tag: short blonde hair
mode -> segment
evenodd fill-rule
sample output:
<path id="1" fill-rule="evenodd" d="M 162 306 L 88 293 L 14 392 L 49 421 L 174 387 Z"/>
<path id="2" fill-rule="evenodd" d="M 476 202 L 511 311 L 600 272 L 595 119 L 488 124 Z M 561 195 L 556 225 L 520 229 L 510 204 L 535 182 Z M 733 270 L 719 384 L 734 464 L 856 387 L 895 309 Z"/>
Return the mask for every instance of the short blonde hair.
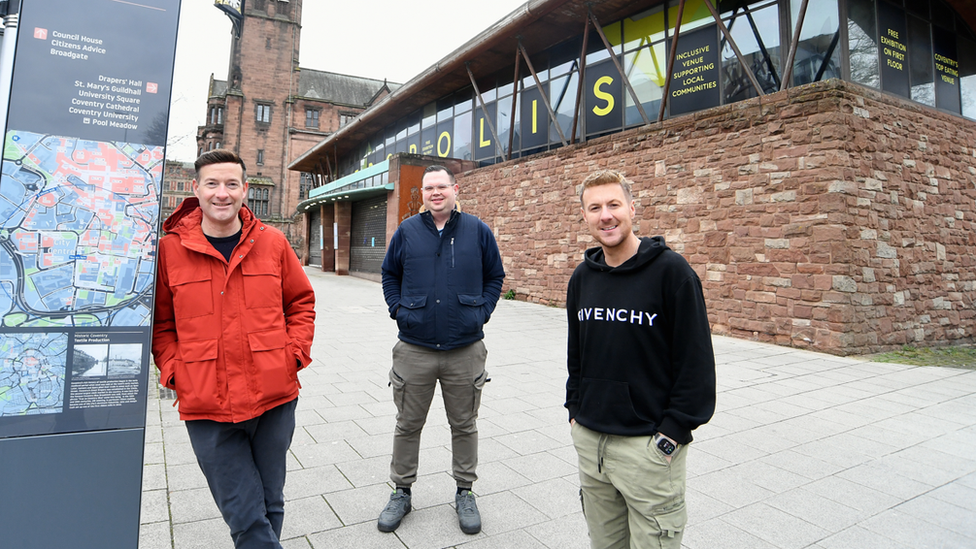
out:
<path id="1" fill-rule="evenodd" d="M 630 181 L 621 173 L 614 170 L 601 170 L 590 174 L 583 180 L 579 193 L 581 204 L 583 201 L 583 193 L 590 188 L 610 184 L 618 184 L 622 189 L 628 202 L 633 199 Z"/>

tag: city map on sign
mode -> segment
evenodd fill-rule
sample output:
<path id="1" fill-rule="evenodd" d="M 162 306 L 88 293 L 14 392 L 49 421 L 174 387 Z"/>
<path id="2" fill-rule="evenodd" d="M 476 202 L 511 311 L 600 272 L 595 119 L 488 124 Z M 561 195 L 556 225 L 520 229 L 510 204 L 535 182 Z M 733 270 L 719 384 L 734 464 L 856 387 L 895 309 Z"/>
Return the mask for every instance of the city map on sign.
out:
<path id="1" fill-rule="evenodd" d="M 0 417 L 60 413 L 63 406 L 68 338 L 65 333 L 9 333 L 0 335 Z"/>
<path id="2" fill-rule="evenodd" d="M 6 136 L 0 179 L 0 327 L 22 328 L 149 326 L 151 316 L 159 185 L 163 170 L 164 148 L 118 142 L 99 142 L 10 130 Z"/>

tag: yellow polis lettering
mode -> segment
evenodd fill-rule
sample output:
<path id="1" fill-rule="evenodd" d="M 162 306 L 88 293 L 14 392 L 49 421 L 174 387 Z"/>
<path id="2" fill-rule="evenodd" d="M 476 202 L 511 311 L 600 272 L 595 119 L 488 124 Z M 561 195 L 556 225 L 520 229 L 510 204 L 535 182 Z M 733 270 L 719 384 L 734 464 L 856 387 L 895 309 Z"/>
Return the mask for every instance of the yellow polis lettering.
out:
<path id="1" fill-rule="evenodd" d="M 483 148 L 491 145 L 491 141 L 485 139 L 484 130 L 485 117 L 481 117 L 479 121 L 480 122 L 479 147 Z"/>
<path id="2" fill-rule="evenodd" d="M 597 98 L 606 101 L 607 105 L 604 107 L 595 106 L 592 110 L 598 116 L 605 116 L 609 114 L 613 111 L 615 103 L 612 95 L 600 89 L 601 86 L 608 85 L 613 83 L 613 79 L 607 75 L 598 79 L 595 84 L 593 91 Z"/>
<path id="3" fill-rule="evenodd" d="M 532 104 L 532 134 L 536 134 L 538 132 L 537 123 L 537 105 L 538 101 L 533 99 Z"/>
<path id="4" fill-rule="evenodd" d="M 445 131 L 439 135 L 437 143 L 437 150 L 438 156 L 442 158 L 447 157 L 451 150 L 451 137 L 449 132 Z M 442 144 L 446 139 L 446 148 L 442 148 Z"/>

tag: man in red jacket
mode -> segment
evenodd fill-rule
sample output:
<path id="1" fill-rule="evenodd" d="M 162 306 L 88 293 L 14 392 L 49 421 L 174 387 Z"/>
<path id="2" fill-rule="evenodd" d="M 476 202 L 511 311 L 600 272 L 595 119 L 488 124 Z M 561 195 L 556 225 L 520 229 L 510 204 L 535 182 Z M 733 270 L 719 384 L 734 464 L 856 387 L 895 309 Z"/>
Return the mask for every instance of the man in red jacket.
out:
<path id="1" fill-rule="evenodd" d="M 278 548 L 283 520 L 286 455 L 293 435 L 298 392 L 298 371 L 309 364 L 315 317 L 313 288 L 283 233 L 263 223 L 243 204 L 247 190 L 245 165 L 238 155 L 223 149 L 203 153 L 195 163 L 196 177 L 191 184 L 196 198 L 187 198 L 162 226 L 167 234 L 159 241 L 157 282 L 152 351 L 163 385 L 176 391 L 181 419 L 185 420 L 192 447 L 237 548 Z"/>

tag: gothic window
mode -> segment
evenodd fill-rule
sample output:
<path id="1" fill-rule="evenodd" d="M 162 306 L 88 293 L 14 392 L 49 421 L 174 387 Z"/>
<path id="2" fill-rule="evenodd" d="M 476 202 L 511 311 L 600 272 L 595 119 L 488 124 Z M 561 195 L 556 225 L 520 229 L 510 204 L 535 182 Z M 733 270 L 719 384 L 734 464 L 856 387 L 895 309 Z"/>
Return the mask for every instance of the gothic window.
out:
<path id="1" fill-rule="evenodd" d="M 248 189 L 248 206 L 254 213 L 257 217 L 264 217 L 268 215 L 269 211 L 269 188 L 260 186 L 250 186 Z"/>

